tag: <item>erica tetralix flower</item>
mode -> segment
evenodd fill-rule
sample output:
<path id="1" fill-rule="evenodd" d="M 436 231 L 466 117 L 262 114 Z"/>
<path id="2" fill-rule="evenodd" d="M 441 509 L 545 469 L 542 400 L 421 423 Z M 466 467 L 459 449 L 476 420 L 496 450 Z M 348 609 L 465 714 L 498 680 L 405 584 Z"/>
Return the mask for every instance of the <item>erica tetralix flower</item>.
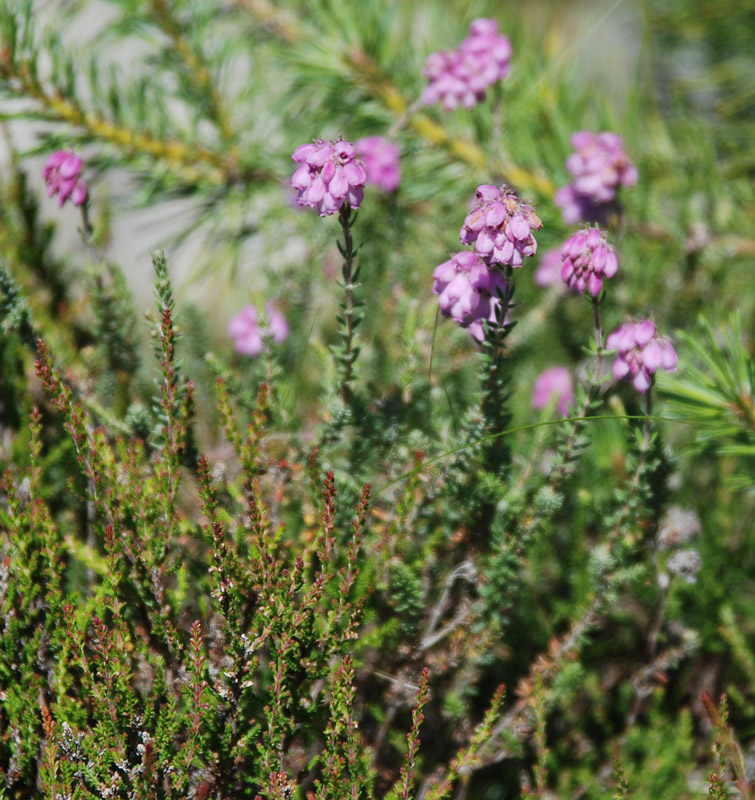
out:
<path id="1" fill-rule="evenodd" d="M 613 367 L 613 374 L 618 379 L 631 379 L 636 389 L 645 394 L 652 384 L 654 374 L 660 367 L 670 372 L 676 369 L 678 359 L 670 339 L 658 334 L 654 323 L 649 319 L 637 321 L 630 321 L 623 324 L 609 335 L 606 340 L 606 347 L 618 351 Z"/>
<path id="2" fill-rule="evenodd" d="M 298 192 L 297 202 L 301 205 L 306 205 L 316 209 L 321 217 L 336 213 L 346 201 L 354 210 L 359 208 L 364 196 L 363 188 L 367 180 L 367 175 L 363 163 L 357 159 L 355 146 L 349 142 L 340 139 L 334 142 L 319 140 L 297 147 L 292 156 L 293 160 L 300 165 L 292 178 L 292 185 Z"/>

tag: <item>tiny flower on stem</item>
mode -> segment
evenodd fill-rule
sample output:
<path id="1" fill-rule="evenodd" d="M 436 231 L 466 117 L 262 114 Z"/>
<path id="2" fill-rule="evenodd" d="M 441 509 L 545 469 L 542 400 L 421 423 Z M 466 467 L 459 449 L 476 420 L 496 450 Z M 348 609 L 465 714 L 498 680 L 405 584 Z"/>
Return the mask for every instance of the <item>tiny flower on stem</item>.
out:
<path id="1" fill-rule="evenodd" d="M 669 372 L 676 369 L 678 359 L 671 340 L 658 334 L 654 323 L 649 319 L 637 321 L 630 321 L 623 324 L 608 336 L 606 343 L 607 348 L 619 351 L 613 366 L 613 374 L 618 380 L 631 379 L 638 392 L 645 393 L 651 387 L 655 372 L 661 367 Z"/>
<path id="2" fill-rule="evenodd" d="M 228 336 L 234 340 L 235 349 L 240 353 L 252 357 L 257 357 L 265 348 L 265 337 L 271 337 L 277 343 L 283 342 L 288 336 L 289 330 L 285 316 L 270 303 L 266 303 L 266 323 L 264 327 L 260 322 L 256 308 L 252 305 L 247 306 L 231 319 L 228 326 Z"/>
<path id="3" fill-rule="evenodd" d="M 43 169 L 42 175 L 47 185 L 49 198 L 57 195 L 59 206 L 62 207 L 69 198 L 74 206 L 80 206 L 85 203 L 87 195 L 87 184 L 81 176 L 83 161 L 81 157 L 73 151 L 59 150 L 52 153 L 48 158 Z"/>
<path id="4" fill-rule="evenodd" d="M 424 74 L 430 80 L 422 95 L 422 102 L 427 105 L 439 102 L 449 111 L 461 106 L 468 109 L 484 99 L 487 89 L 508 75 L 511 55 L 511 45 L 509 39 L 498 32 L 498 24 L 495 20 L 480 18 L 472 22 L 469 35 L 456 50 L 432 53 L 427 59 Z"/>
<path id="5" fill-rule="evenodd" d="M 619 268 L 615 248 L 607 243 L 605 234 L 599 228 L 592 228 L 579 231 L 568 238 L 561 248 L 562 268 L 562 279 L 570 289 L 580 292 L 587 290 L 596 298 L 601 291 L 604 279 L 613 277 Z"/>
<path id="6" fill-rule="evenodd" d="M 356 141 L 355 145 L 358 157 L 363 161 L 367 177 L 367 182 L 374 185 L 387 192 L 394 192 L 398 187 L 400 182 L 399 149 L 397 144 L 377 135 L 362 138 Z"/>
<path id="7" fill-rule="evenodd" d="M 536 379 L 533 391 L 532 404 L 535 409 L 541 409 L 547 406 L 555 397 L 557 402 L 556 409 L 562 415 L 568 415 L 569 407 L 574 401 L 573 383 L 570 371 L 565 367 L 559 366 L 544 371 Z"/>
<path id="8" fill-rule="evenodd" d="M 355 146 L 349 142 L 340 139 L 334 142 L 319 140 L 298 146 L 291 157 L 300 165 L 292 178 L 292 185 L 298 192 L 297 204 L 315 208 L 322 217 L 336 213 L 346 201 L 354 209 L 358 209 L 363 199 L 363 188 L 367 180 L 367 174 L 363 163 L 357 159 Z"/>
<path id="9" fill-rule="evenodd" d="M 522 267 L 524 257 L 533 256 L 537 251 L 537 243 L 532 232 L 542 227 L 542 222 L 530 205 L 519 201 L 514 190 L 506 186 L 480 185 L 476 191 L 476 199 L 472 209 L 466 217 L 460 233 L 461 241 L 466 244 L 474 244 L 476 252 L 490 265 L 509 265 L 515 268 Z"/>

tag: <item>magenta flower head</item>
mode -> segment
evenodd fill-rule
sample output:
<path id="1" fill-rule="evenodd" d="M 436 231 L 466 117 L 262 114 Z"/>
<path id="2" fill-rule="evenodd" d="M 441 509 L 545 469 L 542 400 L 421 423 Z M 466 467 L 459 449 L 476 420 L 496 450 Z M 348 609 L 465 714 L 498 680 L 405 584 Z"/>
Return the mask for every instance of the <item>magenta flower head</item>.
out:
<path id="1" fill-rule="evenodd" d="M 590 228 L 578 232 L 569 237 L 561 248 L 562 266 L 562 279 L 568 287 L 581 293 L 587 289 L 595 298 L 600 293 L 604 279 L 613 277 L 619 268 L 615 248 L 606 242 L 605 234 L 598 228 Z"/>
<path id="2" fill-rule="evenodd" d="M 298 205 L 306 205 L 316 209 L 321 216 L 334 215 L 346 201 L 353 209 L 358 209 L 363 199 L 363 188 L 368 178 L 363 163 L 357 159 L 355 145 L 340 139 L 334 142 L 319 140 L 297 147 L 292 156 L 293 160 L 300 165 L 293 176 L 292 185 L 298 192 Z"/>
<path id="3" fill-rule="evenodd" d="M 486 90 L 508 74 L 511 55 L 511 45 L 509 39 L 498 32 L 498 24 L 495 20 L 481 18 L 472 22 L 469 35 L 456 50 L 432 53 L 428 58 L 423 72 L 430 82 L 422 94 L 422 102 L 428 105 L 440 102 L 447 111 L 461 106 L 468 109 L 484 99 Z"/>
<path id="4" fill-rule="evenodd" d="M 609 132 L 597 133 L 579 131 L 572 136 L 571 143 L 575 151 L 567 158 L 566 167 L 574 177 L 572 183 L 558 191 L 554 200 L 562 210 L 564 222 L 570 225 L 580 221 L 598 221 L 605 206 L 614 200 L 620 186 L 630 187 L 636 184 L 638 176 L 636 167 L 630 162 L 625 152 L 622 138 L 617 134 Z"/>
<path id="5" fill-rule="evenodd" d="M 358 140 L 355 144 L 358 157 L 363 161 L 367 177 L 367 182 L 375 185 L 387 192 L 393 192 L 398 188 L 400 181 L 399 152 L 398 145 L 380 136 L 370 136 Z"/>
<path id="6" fill-rule="evenodd" d="M 75 206 L 81 206 L 86 201 L 87 193 L 87 184 L 81 176 L 83 161 L 79 155 L 72 151 L 59 150 L 52 153 L 47 160 L 43 169 L 43 177 L 47 184 L 49 198 L 58 195 L 58 202 L 61 208 L 69 197 Z"/>
<path id="7" fill-rule="evenodd" d="M 618 379 L 631 379 L 636 389 L 642 393 L 646 393 L 652 383 L 654 373 L 661 367 L 669 372 L 676 369 L 678 359 L 672 344 L 671 340 L 658 334 L 654 323 L 648 319 L 626 322 L 609 335 L 606 340 L 606 348 L 617 350 L 617 356 L 613 366 L 613 374 Z"/>
<path id="8" fill-rule="evenodd" d="M 519 201 L 513 189 L 505 186 L 500 188 L 492 185 L 480 185 L 476 191 L 476 200 L 471 211 L 466 217 L 460 233 L 461 241 L 466 244 L 474 244 L 476 250 L 488 264 L 509 265 L 513 267 L 521 267 L 524 257 L 534 255 L 537 250 L 537 243 L 532 232 L 541 229 L 542 223 L 532 207 Z"/>
<path id="9" fill-rule="evenodd" d="M 241 354 L 256 358 L 265 348 L 265 336 L 272 337 L 273 341 L 280 343 L 288 337 L 289 329 L 285 316 L 270 303 L 266 303 L 266 327 L 261 327 L 257 311 L 252 304 L 243 309 L 230 320 L 228 327 L 228 336 L 234 340 L 235 348 Z"/>
<path id="10" fill-rule="evenodd" d="M 453 319 L 463 327 L 468 329 L 481 342 L 484 338 L 484 328 L 482 320 L 495 320 L 495 312 L 499 305 L 498 290 L 505 292 L 507 282 L 501 273 L 491 268 L 476 252 L 465 251 L 456 254 L 435 269 L 433 292 L 438 295 L 441 313 L 445 316 Z"/>
<path id="11" fill-rule="evenodd" d="M 541 409 L 547 406 L 555 397 L 557 402 L 556 409 L 562 415 L 568 415 L 569 407 L 574 401 L 573 383 L 570 371 L 565 367 L 553 367 L 540 374 L 535 381 L 532 400 L 532 404 L 535 409 Z"/>

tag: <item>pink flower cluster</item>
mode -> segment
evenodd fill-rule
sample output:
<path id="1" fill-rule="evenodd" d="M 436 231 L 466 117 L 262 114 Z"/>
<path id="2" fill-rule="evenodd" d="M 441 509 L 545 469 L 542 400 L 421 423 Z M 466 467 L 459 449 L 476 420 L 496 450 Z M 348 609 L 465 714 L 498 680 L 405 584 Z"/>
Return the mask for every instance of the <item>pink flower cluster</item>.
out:
<path id="1" fill-rule="evenodd" d="M 569 237 L 561 248 L 562 264 L 562 279 L 568 287 L 581 293 L 587 289 L 595 298 L 600 293 L 604 279 L 613 277 L 619 268 L 615 248 L 606 242 L 605 234 L 599 228 L 590 228 L 578 232 Z"/>
<path id="2" fill-rule="evenodd" d="M 345 201 L 353 208 L 358 209 L 363 199 L 363 188 L 367 179 L 367 174 L 361 161 L 357 160 L 355 146 L 349 142 L 340 139 L 334 142 L 319 140 L 298 146 L 291 157 L 300 165 L 292 178 L 292 185 L 298 192 L 298 205 L 306 205 L 316 209 L 321 216 L 331 215 L 338 211 Z"/>
<path id="3" fill-rule="evenodd" d="M 569 405 L 574 402 L 573 384 L 571 374 L 566 367 L 554 367 L 545 371 L 538 376 L 535 382 L 533 391 L 532 404 L 535 409 L 542 409 L 549 405 L 555 396 L 557 411 L 562 415 L 567 415 L 569 411 Z"/>
<path id="4" fill-rule="evenodd" d="M 81 206 L 86 201 L 87 193 L 87 184 L 81 176 L 83 165 L 82 158 L 72 151 L 59 150 L 52 153 L 47 160 L 43 169 L 43 177 L 47 184 L 49 197 L 57 195 L 60 208 L 70 198 L 72 203 L 76 206 Z"/>
<path id="5" fill-rule="evenodd" d="M 474 244 L 476 250 L 488 264 L 509 265 L 513 267 L 521 267 L 524 257 L 534 255 L 537 250 L 537 243 L 531 231 L 541 229 L 542 223 L 532 207 L 519 201 L 513 190 L 505 186 L 500 188 L 492 185 L 482 185 L 477 188 L 475 205 L 465 219 L 460 234 L 461 241 L 466 244 Z"/>
<path id="6" fill-rule="evenodd" d="M 618 353 L 613 366 L 613 374 L 619 380 L 626 378 L 631 379 L 636 389 L 642 393 L 646 392 L 652 384 L 654 373 L 661 367 L 668 371 L 674 371 L 677 365 L 677 355 L 670 340 L 658 334 L 654 323 L 649 319 L 638 321 L 632 321 L 624 323 L 607 337 L 606 346 L 610 349 L 616 349 Z"/>
<path id="7" fill-rule="evenodd" d="M 398 145 L 380 136 L 375 135 L 359 139 L 355 144 L 357 155 L 363 162 L 367 177 L 367 182 L 377 186 L 387 192 L 393 192 L 398 188 L 400 181 L 399 152 Z"/>
<path id="8" fill-rule="evenodd" d="M 462 243 L 475 245 L 474 251 L 465 251 L 456 254 L 435 269 L 433 292 L 439 296 L 441 312 L 469 330 L 476 339 L 482 342 L 485 337 L 484 320 L 495 321 L 500 311 L 499 290 L 502 295 L 507 289 L 506 278 L 500 270 L 501 266 L 520 267 L 524 256 L 533 255 L 538 247 L 531 231 L 541 228 L 542 223 L 530 206 L 520 203 L 512 189 L 481 184 L 477 189 L 475 205 L 465 219 L 460 235 Z"/>
<path id="9" fill-rule="evenodd" d="M 257 357 L 265 348 L 265 337 L 271 337 L 276 342 L 282 342 L 288 337 L 289 329 L 285 316 L 270 303 L 266 304 L 266 324 L 263 328 L 260 322 L 256 308 L 252 305 L 247 306 L 231 319 L 228 326 L 228 336 L 234 340 L 235 348 L 239 353 L 252 357 Z"/>
<path id="10" fill-rule="evenodd" d="M 629 160 L 625 152 L 622 138 L 617 134 L 609 132 L 595 133 L 581 130 L 572 136 L 571 143 L 575 151 L 567 158 L 566 167 L 574 177 L 572 183 L 556 192 L 555 201 L 562 210 L 564 222 L 570 225 L 580 221 L 600 221 L 603 208 L 614 200 L 620 186 L 630 187 L 636 184 L 638 177 L 637 169 Z"/>
<path id="11" fill-rule="evenodd" d="M 501 273 L 491 268 L 477 253 L 470 251 L 455 253 L 451 259 L 438 266 L 433 273 L 434 281 L 433 292 L 438 295 L 441 312 L 444 316 L 451 318 L 468 330 L 481 343 L 484 339 L 484 331 L 483 320 L 494 321 L 496 310 L 499 306 L 498 291 L 505 292 L 507 282 Z"/>
<path id="12" fill-rule="evenodd" d="M 494 19 L 479 18 L 472 22 L 469 35 L 456 50 L 432 53 L 427 59 L 424 74 L 430 80 L 422 95 L 422 102 L 429 105 L 440 102 L 447 111 L 461 106 L 468 109 L 484 99 L 486 90 L 507 75 L 512 51 L 509 39 L 499 33 L 498 24 Z"/>

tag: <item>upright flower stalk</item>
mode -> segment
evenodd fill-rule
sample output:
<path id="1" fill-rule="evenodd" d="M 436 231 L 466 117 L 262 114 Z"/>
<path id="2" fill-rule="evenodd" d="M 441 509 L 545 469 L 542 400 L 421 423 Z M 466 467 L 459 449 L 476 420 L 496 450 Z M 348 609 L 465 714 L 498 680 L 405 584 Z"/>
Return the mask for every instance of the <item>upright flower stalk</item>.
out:
<path id="1" fill-rule="evenodd" d="M 352 227 L 356 219 L 356 213 L 352 214 L 349 204 L 343 204 L 339 211 L 339 220 L 342 227 L 344 238 L 343 244 L 337 243 L 344 260 L 342 270 L 345 301 L 339 304 L 343 312 L 338 318 L 342 326 L 341 333 L 344 344 L 335 350 L 341 369 L 341 397 L 345 405 L 351 400 L 351 386 L 354 376 L 354 365 L 359 353 L 359 348 L 354 346 L 355 330 L 361 320 L 359 309 L 364 303 L 355 300 L 354 290 L 358 287 L 359 267 L 355 267 L 356 251 L 353 244 Z"/>
<path id="2" fill-rule="evenodd" d="M 357 310 L 363 303 L 355 301 L 354 290 L 357 286 L 359 269 L 354 267 L 357 251 L 354 247 L 351 230 L 357 216 L 351 212 L 359 208 L 363 199 L 367 173 L 364 162 L 358 159 L 355 145 L 342 139 L 333 142 L 317 139 L 312 143 L 303 144 L 294 151 L 292 158 L 299 165 L 292 179 L 292 185 L 298 192 L 298 204 L 315 208 L 322 217 L 332 215 L 337 211 L 344 236 L 343 244 L 337 243 L 344 260 L 342 272 L 345 301 L 339 304 L 343 313 L 338 315 L 343 343 L 333 349 L 339 364 L 341 397 L 345 405 L 351 400 L 351 385 L 354 375 L 354 365 L 360 349 L 354 346 L 355 330 L 361 320 Z"/>

